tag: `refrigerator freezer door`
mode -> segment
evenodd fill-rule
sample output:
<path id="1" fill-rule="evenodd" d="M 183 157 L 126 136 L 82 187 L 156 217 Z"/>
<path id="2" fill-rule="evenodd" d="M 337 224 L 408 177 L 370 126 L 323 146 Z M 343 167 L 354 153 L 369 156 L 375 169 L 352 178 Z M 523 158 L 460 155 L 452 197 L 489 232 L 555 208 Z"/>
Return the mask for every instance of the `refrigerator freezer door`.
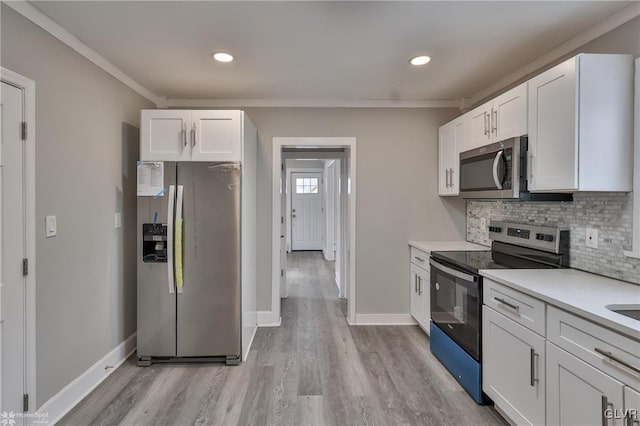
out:
<path id="1" fill-rule="evenodd" d="M 240 294 L 240 165 L 236 163 L 178 163 L 178 184 L 184 186 L 183 203 L 183 227 L 184 285 L 181 293 L 177 294 L 177 355 L 181 357 L 240 356 L 241 303 Z"/>
<path id="2" fill-rule="evenodd" d="M 145 262 L 143 258 L 143 224 L 152 224 L 157 216 L 157 224 L 165 225 L 173 224 L 174 218 L 167 218 L 173 208 L 175 197 L 171 197 L 169 189 L 172 185 L 175 189 L 176 173 L 176 163 L 167 161 L 164 165 L 165 193 L 160 197 L 138 197 L 137 206 L 137 281 L 138 285 L 137 296 L 137 354 L 138 358 L 147 357 L 171 357 L 176 355 L 176 294 L 170 292 L 173 288 L 172 277 L 172 265 L 170 261 L 158 262 Z M 170 249 L 167 254 L 171 256 Z M 172 236 L 168 235 L 170 241 Z"/>

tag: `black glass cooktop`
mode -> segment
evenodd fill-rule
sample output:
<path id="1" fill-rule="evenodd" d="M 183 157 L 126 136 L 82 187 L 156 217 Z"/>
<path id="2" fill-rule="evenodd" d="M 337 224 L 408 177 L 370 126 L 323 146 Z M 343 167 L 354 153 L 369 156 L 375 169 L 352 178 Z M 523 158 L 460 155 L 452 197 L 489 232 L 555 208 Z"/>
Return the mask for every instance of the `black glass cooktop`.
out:
<path id="1" fill-rule="evenodd" d="M 546 269 L 559 267 L 550 264 L 493 251 L 440 251 L 431 253 L 434 258 L 456 266 L 461 269 L 477 274 L 479 270 L 486 269 Z"/>

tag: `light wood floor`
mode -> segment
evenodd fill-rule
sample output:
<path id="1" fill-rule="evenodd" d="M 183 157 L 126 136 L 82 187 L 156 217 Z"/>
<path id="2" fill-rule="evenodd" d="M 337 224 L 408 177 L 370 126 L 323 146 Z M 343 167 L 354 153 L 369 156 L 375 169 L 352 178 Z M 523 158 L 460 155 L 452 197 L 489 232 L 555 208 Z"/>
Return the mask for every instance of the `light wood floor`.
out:
<path id="1" fill-rule="evenodd" d="M 104 425 L 187 425 L 191 424 L 248 425 L 370 425 L 482 425 L 505 424 L 492 408 L 475 404 L 430 352 L 428 338 L 417 326 L 387 327 L 349 327 L 345 320 L 346 302 L 338 299 L 332 262 L 326 262 L 320 252 L 296 252 L 289 255 L 287 277 L 290 286 L 289 296 L 282 304 L 283 326 L 276 328 L 259 328 L 248 361 L 236 367 L 217 365 L 154 365 L 145 368 L 137 367 L 134 356 L 123 364 L 59 423 L 67 425 L 99 424 Z"/>

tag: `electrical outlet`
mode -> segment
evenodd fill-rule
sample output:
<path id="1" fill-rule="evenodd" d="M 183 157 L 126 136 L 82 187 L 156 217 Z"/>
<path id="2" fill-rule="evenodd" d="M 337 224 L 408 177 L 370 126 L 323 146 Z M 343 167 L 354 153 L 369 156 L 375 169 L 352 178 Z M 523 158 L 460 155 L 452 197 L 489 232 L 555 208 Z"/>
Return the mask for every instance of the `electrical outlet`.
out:
<path id="1" fill-rule="evenodd" d="M 116 229 L 118 229 L 122 227 L 122 223 L 121 214 L 120 212 L 116 212 L 114 216 L 114 224 Z"/>
<path id="2" fill-rule="evenodd" d="M 587 228 L 586 231 L 585 243 L 587 247 L 594 248 L 594 249 L 598 248 L 598 230 L 593 228 Z"/>
<path id="3" fill-rule="evenodd" d="M 486 218 L 481 218 L 480 221 L 480 226 L 483 231 L 487 230 L 487 222 Z"/>

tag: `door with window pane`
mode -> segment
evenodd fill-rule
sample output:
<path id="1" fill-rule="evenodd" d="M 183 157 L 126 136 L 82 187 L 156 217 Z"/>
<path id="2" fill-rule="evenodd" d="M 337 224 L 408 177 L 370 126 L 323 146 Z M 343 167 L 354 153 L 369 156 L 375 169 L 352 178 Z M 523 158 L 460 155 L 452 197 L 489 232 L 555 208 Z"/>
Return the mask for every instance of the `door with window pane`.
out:
<path id="1" fill-rule="evenodd" d="M 292 250 L 322 250 L 323 227 L 322 212 L 322 173 L 291 173 L 291 186 L 292 201 L 291 220 Z"/>

